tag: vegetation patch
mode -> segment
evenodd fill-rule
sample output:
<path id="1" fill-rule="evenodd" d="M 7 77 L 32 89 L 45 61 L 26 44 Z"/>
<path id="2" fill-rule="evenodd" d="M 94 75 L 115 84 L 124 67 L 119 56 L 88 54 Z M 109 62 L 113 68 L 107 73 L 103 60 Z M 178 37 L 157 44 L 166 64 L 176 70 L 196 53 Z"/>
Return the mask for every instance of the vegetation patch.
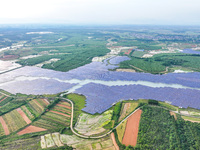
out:
<path id="1" fill-rule="evenodd" d="M 107 110 L 109 111 L 105 111 L 103 114 L 99 115 L 93 115 L 85 113 L 82 113 L 80 114 L 77 122 L 75 128 L 79 133 L 90 136 L 90 135 L 99 134 L 105 131 L 106 130 L 102 127 L 106 125 L 111 121 L 113 110 Z"/>

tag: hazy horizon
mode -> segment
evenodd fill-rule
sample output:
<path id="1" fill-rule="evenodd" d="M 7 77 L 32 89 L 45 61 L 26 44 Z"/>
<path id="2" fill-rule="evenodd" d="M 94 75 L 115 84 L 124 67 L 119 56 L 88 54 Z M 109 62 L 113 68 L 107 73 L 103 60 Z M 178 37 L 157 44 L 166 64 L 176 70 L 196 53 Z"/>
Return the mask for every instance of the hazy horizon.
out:
<path id="1" fill-rule="evenodd" d="M 175 1 L 170 0 L 166 1 L 158 0 L 151 0 L 153 1 L 145 0 L 103 0 L 64 0 L 41 0 L 43 1 L 36 0 L 32 1 L 20 0 L 16 1 L 12 0 L 2 1 L 0 8 L 0 24 L 56 24 L 79 25 L 200 25 L 200 9 L 197 7 L 200 6 L 200 1 L 194 0 L 173 0 Z"/>

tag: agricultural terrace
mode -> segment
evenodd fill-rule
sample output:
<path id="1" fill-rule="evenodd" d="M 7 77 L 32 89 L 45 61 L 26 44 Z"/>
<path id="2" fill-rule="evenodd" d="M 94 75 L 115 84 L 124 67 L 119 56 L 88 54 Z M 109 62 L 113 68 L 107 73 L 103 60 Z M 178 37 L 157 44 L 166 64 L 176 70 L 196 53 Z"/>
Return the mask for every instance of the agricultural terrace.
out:
<path id="1" fill-rule="evenodd" d="M 71 112 L 71 107 L 70 103 L 69 103 L 65 101 L 60 101 L 60 102 L 53 106 L 51 109 L 46 112 L 38 119 L 34 122 L 33 121 L 32 125 L 35 126 L 49 130 L 58 131 L 63 128 L 65 127 L 69 127 L 70 126 Z"/>
<path id="2" fill-rule="evenodd" d="M 23 128 L 29 124 L 31 124 L 32 120 L 33 120 L 39 115 L 43 112 L 48 103 L 48 100 L 39 99 L 35 99 L 28 102 L 28 103 L 5 114 L 1 116 L 0 121 L 0 135 L 7 135 L 11 133 L 15 132 Z M 26 129 L 23 130 L 26 130 L 28 134 L 30 132 L 30 128 Z M 8 98 L 12 98 L 10 97 L 5 97 Z M 34 129 L 33 132 L 35 131 Z"/>
<path id="3" fill-rule="evenodd" d="M 89 136 L 94 135 L 96 135 L 102 133 L 108 132 L 109 131 L 104 128 L 103 127 L 109 123 L 110 123 L 112 116 L 113 110 L 109 110 L 99 115 L 93 115 L 85 113 L 81 113 L 79 116 L 78 120 L 75 126 L 75 129 L 81 134 Z"/>
<path id="4" fill-rule="evenodd" d="M 56 133 L 48 134 L 41 136 L 41 147 L 42 149 L 47 148 L 54 148 L 68 145 L 73 147 L 74 149 L 81 150 L 95 149 L 110 150 L 115 150 L 115 147 L 112 140 L 110 135 L 107 136 L 103 138 L 99 139 L 86 139 L 80 138 L 74 135 L 71 135 L 61 134 L 57 132 Z"/>

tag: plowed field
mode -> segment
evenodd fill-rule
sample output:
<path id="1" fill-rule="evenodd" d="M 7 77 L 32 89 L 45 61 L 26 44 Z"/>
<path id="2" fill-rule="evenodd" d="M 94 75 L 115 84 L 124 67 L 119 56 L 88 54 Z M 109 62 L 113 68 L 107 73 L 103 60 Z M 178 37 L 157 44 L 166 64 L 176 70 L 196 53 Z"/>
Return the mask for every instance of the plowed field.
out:
<path id="1" fill-rule="evenodd" d="M 126 146 L 130 145 L 132 146 L 136 146 L 137 142 L 137 138 L 138 134 L 139 124 L 142 111 L 143 110 L 138 109 L 140 110 L 138 110 L 129 117 L 127 121 L 125 133 L 122 141 L 122 144 L 125 144 Z"/>
<path id="2" fill-rule="evenodd" d="M 23 134 L 37 132 L 46 131 L 47 129 L 42 128 L 30 125 L 31 126 L 29 126 L 26 128 L 17 133 L 19 135 L 23 135 Z"/>

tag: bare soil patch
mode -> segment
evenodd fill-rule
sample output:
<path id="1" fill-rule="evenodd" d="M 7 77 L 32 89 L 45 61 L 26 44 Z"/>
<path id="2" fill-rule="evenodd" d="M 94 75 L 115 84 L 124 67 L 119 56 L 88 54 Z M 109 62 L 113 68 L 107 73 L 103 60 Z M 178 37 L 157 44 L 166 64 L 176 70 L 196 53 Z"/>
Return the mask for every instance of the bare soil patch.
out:
<path id="1" fill-rule="evenodd" d="M 48 112 L 51 112 L 65 116 L 70 117 L 70 115 L 69 115 L 55 111 L 51 110 Z"/>
<path id="2" fill-rule="evenodd" d="M 111 134 L 111 138 L 115 147 L 116 150 L 119 150 L 119 147 L 116 142 L 115 137 L 113 131 Z"/>
<path id="3" fill-rule="evenodd" d="M 171 111 L 170 110 L 170 114 L 172 117 L 173 115 L 176 121 L 177 119 L 176 113 L 175 113 Z"/>
<path id="4" fill-rule="evenodd" d="M 30 125 L 31 126 L 29 126 L 26 128 L 17 133 L 19 135 L 23 135 L 23 134 L 37 132 L 46 131 L 47 129 L 42 128 Z"/>
<path id="5" fill-rule="evenodd" d="M 17 108 L 19 109 L 16 109 L 19 114 L 20 114 L 27 124 L 30 124 L 31 122 L 31 121 L 21 109 L 22 108 Z"/>
<path id="6" fill-rule="evenodd" d="M 117 72 L 137 72 L 133 69 L 116 69 Z"/>
<path id="7" fill-rule="evenodd" d="M 136 146 L 137 142 L 137 138 L 138 134 L 139 124 L 142 111 L 140 108 L 139 110 L 138 110 L 129 117 L 127 121 L 125 133 L 122 141 L 122 144 L 125 144 L 126 146 L 130 145 L 132 146 Z"/>
<path id="8" fill-rule="evenodd" d="M 8 129 L 7 125 L 1 115 L 0 117 L 0 121 L 3 127 L 5 134 L 5 135 L 9 135 L 10 133 Z"/>

